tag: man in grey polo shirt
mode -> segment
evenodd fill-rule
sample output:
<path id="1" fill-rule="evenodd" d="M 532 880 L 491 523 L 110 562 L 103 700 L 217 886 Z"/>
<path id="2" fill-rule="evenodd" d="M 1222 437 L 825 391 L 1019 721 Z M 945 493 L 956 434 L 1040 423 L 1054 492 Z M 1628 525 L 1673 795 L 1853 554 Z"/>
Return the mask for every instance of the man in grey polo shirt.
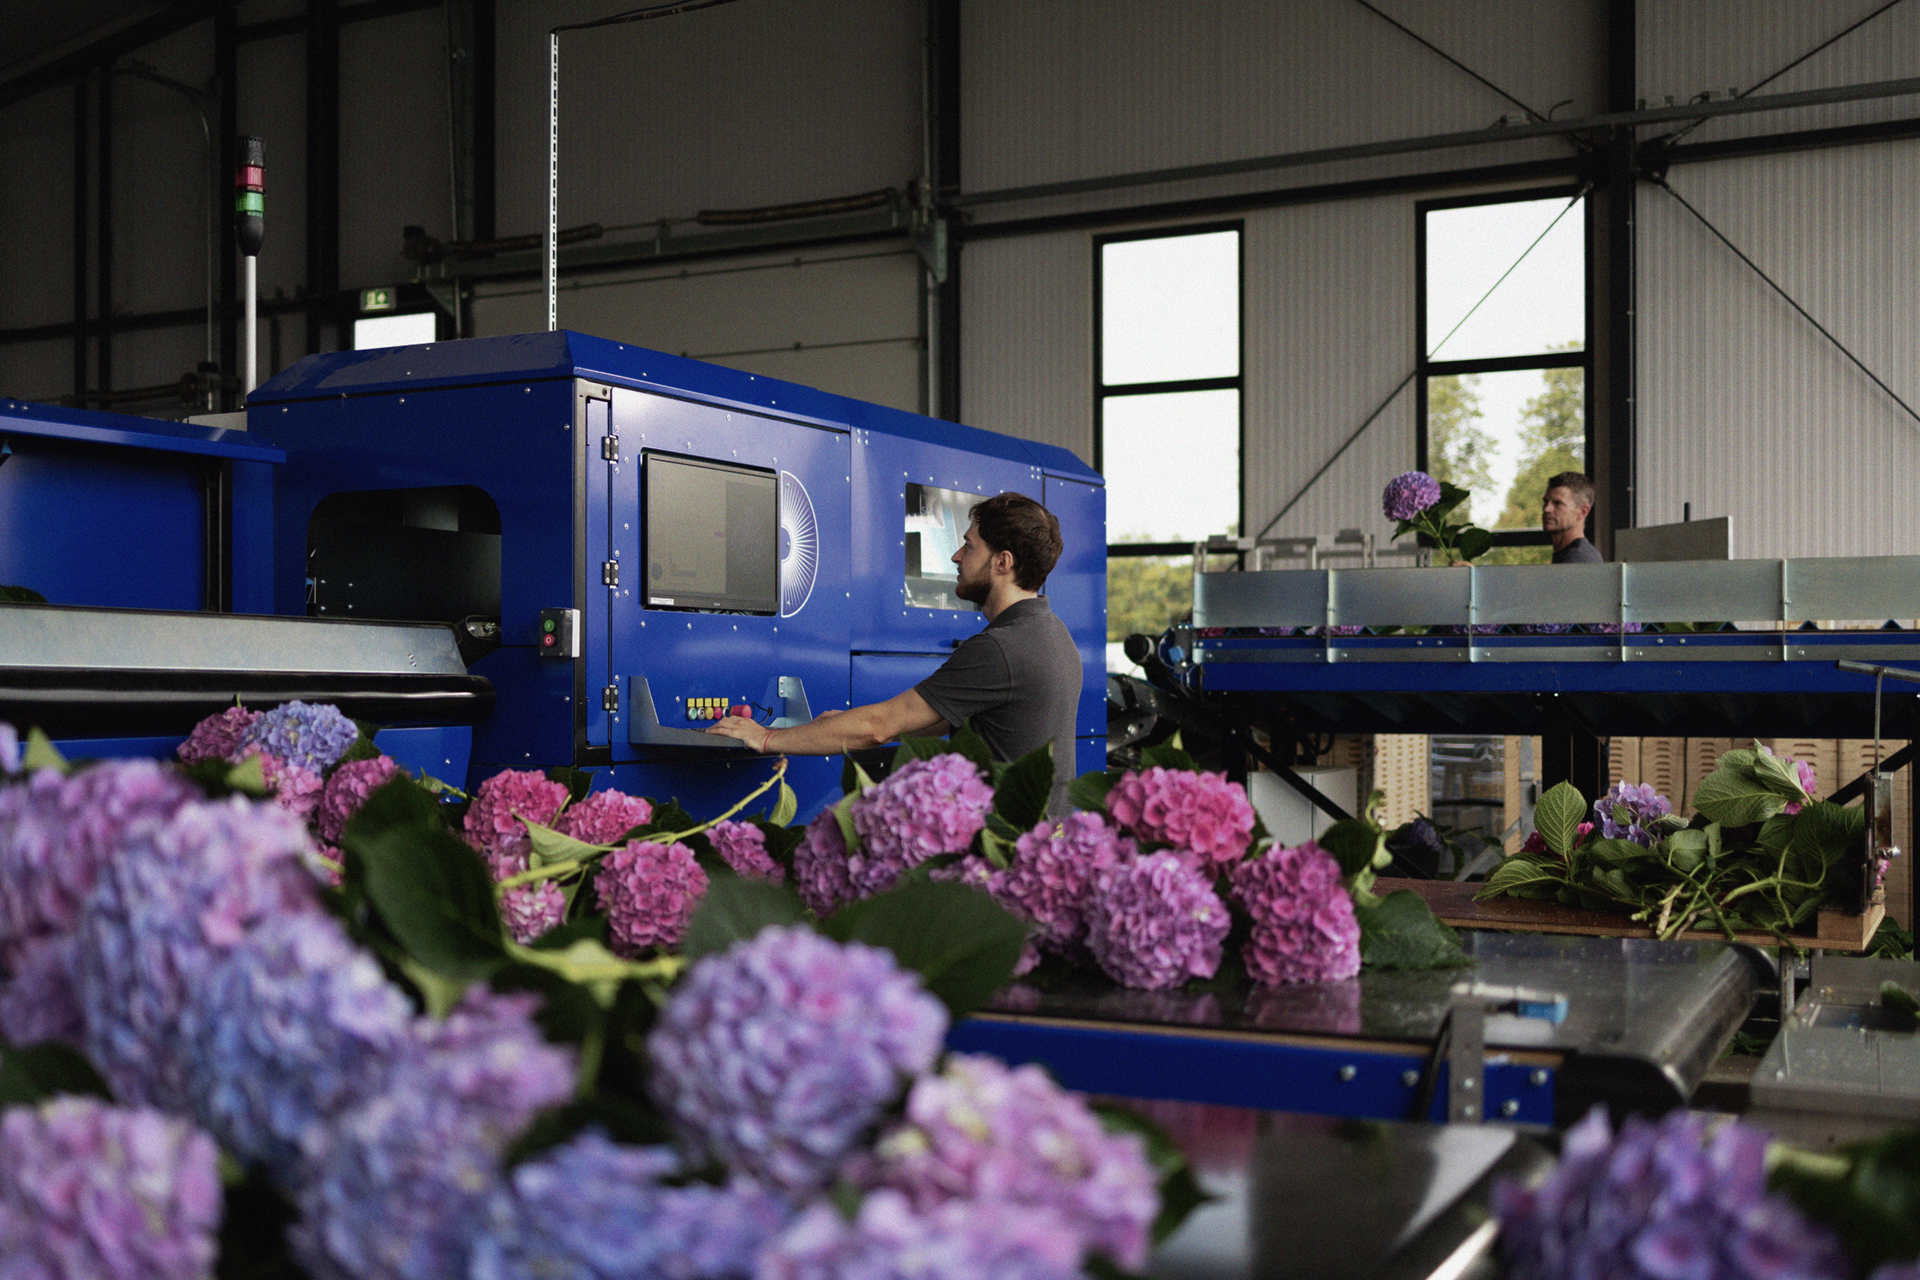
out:
<path id="1" fill-rule="evenodd" d="M 1578 472 L 1561 472 L 1549 478 L 1542 505 L 1542 527 L 1553 547 L 1552 563 L 1556 565 L 1575 563 L 1603 563 L 1603 558 L 1597 548 L 1584 537 L 1585 524 L 1595 498 L 1594 486 L 1588 476 Z"/>
<path id="2" fill-rule="evenodd" d="M 952 559 L 957 568 L 955 592 L 979 607 L 989 625 L 963 643 L 933 675 L 887 701 L 819 715 L 809 723 L 777 730 L 737 716 L 723 719 L 707 730 L 742 740 L 761 753 L 827 755 L 880 745 L 902 737 L 947 732 L 965 721 L 982 737 L 997 760 L 1013 760 L 1052 742 L 1057 766 L 1053 810 L 1062 811 L 1067 783 L 1074 773 L 1075 717 L 1082 684 L 1082 665 L 1072 637 L 1039 593 L 1063 548 L 1057 519 L 1036 501 L 1016 493 L 1004 493 L 974 505 L 963 543 Z"/>

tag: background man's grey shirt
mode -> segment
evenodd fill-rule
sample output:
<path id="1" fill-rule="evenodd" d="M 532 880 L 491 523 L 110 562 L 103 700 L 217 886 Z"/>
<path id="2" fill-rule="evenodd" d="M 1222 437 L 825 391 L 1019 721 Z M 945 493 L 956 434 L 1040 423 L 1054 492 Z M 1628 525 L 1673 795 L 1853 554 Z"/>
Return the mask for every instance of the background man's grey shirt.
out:
<path id="1" fill-rule="evenodd" d="M 1595 546 L 1583 537 L 1575 540 L 1563 548 L 1554 552 L 1552 559 L 1552 564 L 1595 563 L 1604 563 L 1603 557 Z"/>
<path id="2" fill-rule="evenodd" d="M 998 760 L 1015 760 L 1051 741 L 1055 743 L 1056 781 L 1054 810 L 1059 813 L 1067 783 L 1073 776 L 1077 710 L 1084 672 L 1075 642 L 1043 596 L 1016 602 L 1001 611 L 984 630 L 962 643 L 940 669 L 914 687 L 930 708 L 952 727 L 969 722 Z"/>

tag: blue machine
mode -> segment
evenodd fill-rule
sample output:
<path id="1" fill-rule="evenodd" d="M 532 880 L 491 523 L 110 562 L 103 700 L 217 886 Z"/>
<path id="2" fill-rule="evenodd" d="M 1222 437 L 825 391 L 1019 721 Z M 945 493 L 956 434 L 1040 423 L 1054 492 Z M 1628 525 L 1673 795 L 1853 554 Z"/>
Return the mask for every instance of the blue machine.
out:
<path id="1" fill-rule="evenodd" d="M 1009 489 L 1037 498 L 1059 518 L 1067 550 L 1046 591 L 1080 646 L 1085 668 L 1074 773 L 1104 766 L 1104 491 L 1100 477 L 1068 452 L 614 342 L 561 332 L 307 357 L 249 397 L 249 433 L 286 451 L 274 493 L 275 612 L 330 618 L 377 618 L 455 623 L 472 673 L 493 683 L 496 710 L 475 732 L 473 773 L 570 764 L 611 771 L 613 785 L 717 813 L 766 775 L 767 764 L 702 728 L 737 706 L 775 725 L 892 696 L 932 671 L 981 621 L 952 591 L 951 554 L 973 501 Z M 795 760 L 788 773 L 806 816 L 839 795 L 838 760 Z"/>

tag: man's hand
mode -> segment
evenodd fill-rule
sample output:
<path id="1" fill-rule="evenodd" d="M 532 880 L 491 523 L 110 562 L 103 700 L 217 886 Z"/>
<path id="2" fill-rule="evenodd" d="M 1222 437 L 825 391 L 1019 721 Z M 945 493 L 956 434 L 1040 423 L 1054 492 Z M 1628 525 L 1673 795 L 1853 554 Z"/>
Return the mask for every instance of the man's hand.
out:
<path id="1" fill-rule="evenodd" d="M 773 737 L 774 732 L 770 727 L 762 725 L 747 717 L 729 715 L 717 721 L 704 731 L 710 734 L 730 737 L 745 743 L 758 753 L 766 754 L 768 741 Z"/>

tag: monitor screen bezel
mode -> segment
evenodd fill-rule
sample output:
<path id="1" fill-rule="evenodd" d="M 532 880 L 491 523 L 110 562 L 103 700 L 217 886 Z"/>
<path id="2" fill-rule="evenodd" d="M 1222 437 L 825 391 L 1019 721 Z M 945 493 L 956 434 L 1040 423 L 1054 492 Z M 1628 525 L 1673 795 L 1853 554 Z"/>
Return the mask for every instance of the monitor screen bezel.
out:
<path id="1" fill-rule="evenodd" d="M 642 450 L 639 486 L 641 501 L 640 539 L 641 563 L 640 595 L 643 608 L 648 610 L 778 616 L 780 608 L 780 573 L 779 550 L 780 508 L 779 471 L 700 456 L 660 450 Z M 772 557 L 770 590 L 763 598 L 699 592 L 676 592 L 670 597 L 654 593 L 649 570 L 652 560 L 652 490 L 660 463 L 669 467 L 705 469 L 748 478 L 766 485 L 771 496 L 772 525 L 770 542 Z"/>

